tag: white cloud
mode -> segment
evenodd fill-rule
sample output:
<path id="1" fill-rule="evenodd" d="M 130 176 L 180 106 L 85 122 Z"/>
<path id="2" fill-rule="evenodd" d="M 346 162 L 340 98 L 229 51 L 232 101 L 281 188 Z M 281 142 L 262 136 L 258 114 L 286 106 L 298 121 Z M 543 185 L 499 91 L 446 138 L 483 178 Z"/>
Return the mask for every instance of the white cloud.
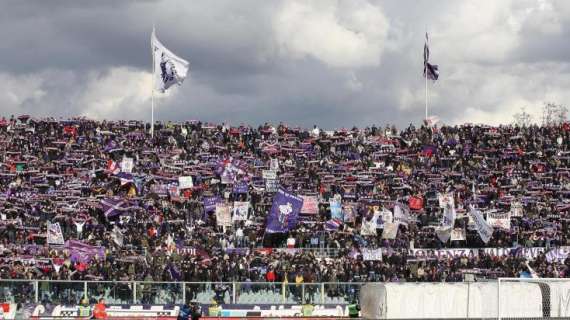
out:
<path id="1" fill-rule="evenodd" d="M 309 56 L 333 67 L 352 67 L 375 66 L 379 65 L 387 34 L 389 23 L 383 12 L 380 8 L 362 0 L 312 1 L 294 0 L 296 1 L 285 1 L 274 19 L 273 26 L 275 35 L 275 39 L 282 54 L 296 58 L 304 58 Z"/>
<path id="2" fill-rule="evenodd" d="M 0 90 L 0 102 L 4 113 L 11 113 L 15 114 L 25 112 L 21 107 L 25 104 L 31 104 L 38 103 L 46 94 L 46 93 L 42 86 L 44 80 L 39 76 L 34 74 L 28 75 L 15 75 L 8 73 L 0 73 L 0 85 L 2 86 L 2 90 Z"/>
<path id="3" fill-rule="evenodd" d="M 107 73 L 94 72 L 89 75 L 87 82 L 83 91 L 78 99 L 77 103 L 84 106 L 82 114 L 90 118 L 101 119 L 109 118 L 138 119 L 147 119 L 150 115 L 150 103 L 152 83 L 151 73 L 147 72 L 120 67 L 110 69 Z"/>
<path id="4" fill-rule="evenodd" d="M 466 122 L 473 123 L 483 123 L 495 125 L 512 123 L 514 114 L 519 113 L 522 107 L 531 115 L 534 122 L 540 123 L 542 115 L 542 107 L 545 102 L 564 103 L 570 100 L 570 94 L 566 89 L 570 84 L 570 75 L 562 71 L 569 66 L 552 63 L 538 63 L 536 64 L 522 64 L 511 66 L 484 67 L 475 65 L 467 65 L 461 72 L 462 76 L 457 79 L 447 87 L 440 90 L 438 104 L 455 104 L 457 109 L 451 119 L 451 123 L 457 124 Z M 469 94 L 463 94 L 462 88 L 469 88 Z M 470 74 L 478 74 L 478 77 L 469 77 Z M 489 77 L 488 73 L 494 75 Z"/>
<path id="5" fill-rule="evenodd" d="M 3 89 L 0 93 L 0 102 L 3 114 L 20 114 L 29 113 L 39 116 L 54 116 L 61 115 L 72 116 L 80 114 L 97 119 L 147 119 L 150 115 L 151 77 L 149 72 L 123 67 L 117 67 L 105 70 L 91 71 L 87 76 L 82 78 L 72 71 L 66 70 L 45 70 L 35 73 L 20 75 L 9 73 L 0 73 L 0 85 Z"/>
<path id="6" fill-rule="evenodd" d="M 432 34 L 434 41 L 433 45 L 438 48 L 440 60 L 449 61 L 475 61 L 487 63 L 497 63 L 506 62 L 511 58 L 511 54 L 521 43 L 527 34 L 534 33 L 545 35 L 560 33 L 562 29 L 561 20 L 561 13 L 557 11 L 551 2 L 540 0 L 505 0 L 501 1 L 461 1 L 447 7 L 445 11 L 435 23 Z"/>

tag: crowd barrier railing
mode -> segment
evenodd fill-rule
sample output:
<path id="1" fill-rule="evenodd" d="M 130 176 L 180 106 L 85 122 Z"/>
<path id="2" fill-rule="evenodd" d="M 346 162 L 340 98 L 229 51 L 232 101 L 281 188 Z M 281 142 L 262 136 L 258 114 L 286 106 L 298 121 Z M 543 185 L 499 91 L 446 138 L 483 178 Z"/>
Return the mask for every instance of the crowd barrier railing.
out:
<path id="1" fill-rule="evenodd" d="M 116 305 L 149 304 L 158 305 L 181 304 L 192 301 L 204 304 L 209 304 L 215 301 L 220 304 L 272 304 L 296 305 L 305 303 L 322 304 L 347 304 L 357 298 L 363 283 L 357 282 L 310 283 L 250 282 L 161 282 L 139 281 L 92 281 L 0 279 L 0 302 L 21 303 L 40 303 L 45 302 L 68 305 L 78 304 L 84 298 L 93 303 L 101 298 L 105 299 L 107 304 Z"/>

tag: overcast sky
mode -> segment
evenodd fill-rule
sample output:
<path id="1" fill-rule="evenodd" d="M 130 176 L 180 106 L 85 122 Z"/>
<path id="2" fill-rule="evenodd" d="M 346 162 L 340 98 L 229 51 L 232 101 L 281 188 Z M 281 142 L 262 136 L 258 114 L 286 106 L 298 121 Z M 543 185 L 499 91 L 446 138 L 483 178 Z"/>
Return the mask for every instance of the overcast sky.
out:
<path id="1" fill-rule="evenodd" d="M 156 94 L 155 117 L 162 120 L 191 120 L 253 124 L 285 122 L 292 125 L 332 128 L 390 123 L 400 126 L 419 122 L 424 114 L 423 44 L 426 28 L 430 35 L 431 62 L 440 65 L 440 80 L 430 84 L 430 112 L 449 124 L 469 122 L 495 124 L 513 122 L 512 115 L 524 107 L 539 122 L 544 101 L 570 105 L 570 1 L 516 0 L 433 1 L 307 0 L 268 1 L 264 0 L 233 0 L 51 1 L 3 0 L 0 5 L 0 109 L 2 114 L 68 117 L 82 114 L 92 118 L 150 120 L 151 75 L 150 36 L 154 21 L 159 40 L 169 49 L 190 62 L 190 73 L 183 85 L 174 87 L 165 95 Z"/>

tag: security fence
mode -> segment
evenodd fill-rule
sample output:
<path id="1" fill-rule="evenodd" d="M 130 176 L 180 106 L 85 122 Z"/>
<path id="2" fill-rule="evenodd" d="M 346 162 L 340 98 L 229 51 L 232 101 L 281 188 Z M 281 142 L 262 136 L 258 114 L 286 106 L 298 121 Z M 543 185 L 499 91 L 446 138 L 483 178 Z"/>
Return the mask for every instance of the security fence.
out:
<path id="1" fill-rule="evenodd" d="M 84 298 L 94 302 L 101 298 L 105 299 L 107 304 L 152 304 L 156 305 L 165 304 L 180 304 L 190 301 L 206 304 L 213 302 L 228 304 L 288 304 L 295 305 L 307 303 L 322 304 L 347 304 L 358 298 L 363 283 L 308 283 L 234 282 L 158 282 L 136 281 L 77 281 L 55 280 L 31 280 L 1 279 L 0 284 L 0 301 L 16 303 L 37 303 L 64 304 L 68 305 L 77 304 Z"/>

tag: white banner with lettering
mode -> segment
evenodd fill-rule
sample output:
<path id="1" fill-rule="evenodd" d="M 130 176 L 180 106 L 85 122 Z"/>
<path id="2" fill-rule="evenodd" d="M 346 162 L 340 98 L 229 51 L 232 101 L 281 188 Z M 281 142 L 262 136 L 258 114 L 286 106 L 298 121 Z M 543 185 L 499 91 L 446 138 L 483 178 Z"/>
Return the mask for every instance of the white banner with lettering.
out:
<path id="1" fill-rule="evenodd" d="M 488 213 L 487 216 L 487 222 L 494 228 L 496 228 L 506 230 L 510 230 L 511 228 L 511 224 L 510 213 Z"/>
<path id="2" fill-rule="evenodd" d="M 536 259 L 539 255 L 547 252 L 547 248 L 543 247 L 532 247 L 528 248 L 524 247 L 518 247 L 516 248 L 467 248 L 423 249 L 421 248 L 408 250 L 408 256 L 416 258 L 453 258 L 466 256 L 467 257 L 473 257 L 478 256 L 480 251 L 482 251 L 486 254 L 495 257 L 506 256 L 510 255 L 524 257 L 527 259 L 532 260 Z M 547 260 L 550 253 L 550 259 L 559 261 L 565 259 L 570 252 L 570 246 L 552 248 L 547 254 Z"/>
<path id="3" fill-rule="evenodd" d="M 361 250 L 362 256 L 364 261 L 382 261 L 382 250 L 381 248 L 375 249 L 367 249 L 365 248 Z"/>

